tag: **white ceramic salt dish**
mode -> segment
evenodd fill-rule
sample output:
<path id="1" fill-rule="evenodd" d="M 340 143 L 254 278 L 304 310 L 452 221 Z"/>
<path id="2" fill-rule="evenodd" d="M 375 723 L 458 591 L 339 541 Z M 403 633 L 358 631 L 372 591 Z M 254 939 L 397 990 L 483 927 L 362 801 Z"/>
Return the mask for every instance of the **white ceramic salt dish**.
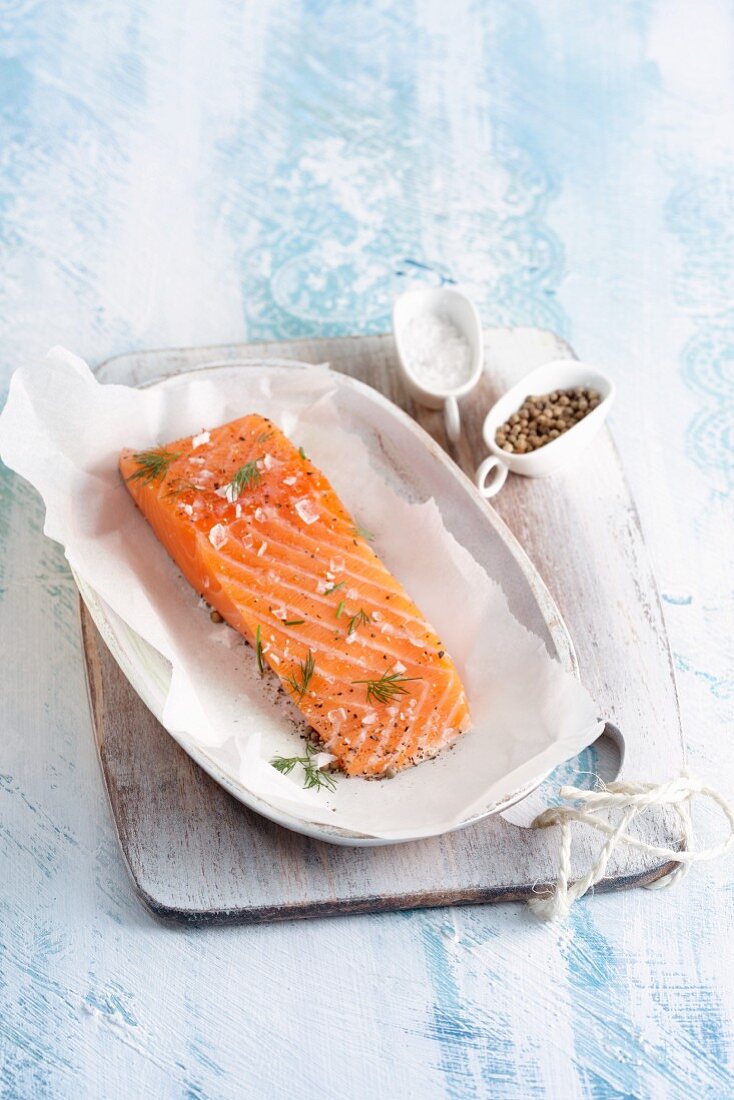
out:
<path id="1" fill-rule="evenodd" d="M 393 328 L 402 376 L 411 395 L 418 403 L 433 409 L 443 408 L 447 437 L 456 443 L 460 435 L 460 416 L 457 399 L 469 393 L 477 384 L 481 376 L 483 361 L 483 343 L 480 319 L 476 307 L 468 297 L 453 287 L 421 288 L 406 292 L 396 299 L 393 309 Z M 428 388 L 411 369 L 406 328 L 416 317 L 425 314 L 439 315 L 448 319 L 459 331 L 469 345 L 471 353 L 471 372 L 466 381 L 457 386 L 443 388 Z"/>
<path id="2" fill-rule="evenodd" d="M 475 477 L 476 484 L 483 498 L 491 498 L 501 489 L 510 471 L 529 477 L 543 477 L 550 476 L 579 458 L 602 426 L 610 409 L 615 393 L 614 383 L 604 372 L 577 360 L 565 359 L 548 362 L 534 369 L 497 401 L 486 416 L 483 427 L 484 440 L 491 453 L 478 467 Z M 554 391 L 572 389 L 579 386 L 595 389 L 603 398 L 592 412 L 555 439 L 537 450 L 524 454 L 515 454 L 504 451 L 495 441 L 496 431 L 512 414 L 516 413 L 528 396 L 548 394 Z"/>

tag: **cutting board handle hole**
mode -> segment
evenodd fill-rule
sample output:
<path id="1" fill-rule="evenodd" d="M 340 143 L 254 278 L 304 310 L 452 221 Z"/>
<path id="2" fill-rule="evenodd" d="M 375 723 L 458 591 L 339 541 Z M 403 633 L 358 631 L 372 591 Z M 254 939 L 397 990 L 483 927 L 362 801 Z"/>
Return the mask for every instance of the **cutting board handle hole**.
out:
<path id="1" fill-rule="evenodd" d="M 606 784 L 616 779 L 620 773 L 624 758 L 624 738 L 617 727 L 607 722 L 599 738 L 590 746 L 575 757 L 556 768 L 540 786 L 525 799 L 502 813 L 502 817 L 513 824 L 527 828 L 540 812 L 558 802 L 558 789 L 565 784 L 584 789 L 594 789 L 600 780 Z"/>

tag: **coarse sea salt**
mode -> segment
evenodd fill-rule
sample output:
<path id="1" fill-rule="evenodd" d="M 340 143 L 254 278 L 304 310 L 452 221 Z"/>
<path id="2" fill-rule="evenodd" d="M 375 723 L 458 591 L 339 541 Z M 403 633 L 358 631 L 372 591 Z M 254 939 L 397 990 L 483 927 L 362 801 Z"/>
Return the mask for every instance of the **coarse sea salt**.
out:
<path id="1" fill-rule="evenodd" d="M 234 503 L 237 497 L 237 491 L 235 487 L 232 483 L 228 483 L 223 486 L 215 490 L 216 495 L 226 500 L 230 503 Z"/>
<path id="2" fill-rule="evenodd" d="M 209 540 L 213 547 L 218 550 L 227 542 L 228 536 L 226 528 L 221 524 L 216 524 L 209 530 Z"/>
<path id="3" fill-rule="evenodd" d="M 200 446 L 204 445 L 210 441 L 210 432 L 207 430 L 203 430 L 202 432 L 192 438 L 192 447 L 195 449 Z"/>
<path id="4" fill-rule="evenodd" d="M 428 312 L 416 315 L 408 321 L 401 333 L 405 360 L 409 369 L 420 384 L 431 390 L 445 391 L 454 389 L 469 381 L 472 373 L 472 349 L 458 327 L 445 314 Z"/>
<path id="5" fill-rule="evenodd" d="M 294 506 L 297 513 L 306 525 L 310 525 L 317 521 L 319 517 L 319 513 L 318 509 L 314 503 L 310 498 L 306 497 L 295 501 Z"/>
<path id="6" fill-rule="evenodd" d="M 311 766 L 320 770 L 332 763 L 337 758 L 333 754 L 326 752 L 320 752 L 313 755 L 310 760 Z"/>

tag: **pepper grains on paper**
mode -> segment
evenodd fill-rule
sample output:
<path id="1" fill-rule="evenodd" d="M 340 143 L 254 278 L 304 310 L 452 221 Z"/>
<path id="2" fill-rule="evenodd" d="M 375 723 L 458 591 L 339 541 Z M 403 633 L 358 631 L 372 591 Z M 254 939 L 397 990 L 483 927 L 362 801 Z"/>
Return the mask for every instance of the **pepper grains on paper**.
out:
<path id="1" fill-rule="evenodd" d="M 545 395 L 532 395 L 527 397 L 520 408 L 503 424 L 497 429 L 495 437 L 497 445 L 507 452 L 521 454 L 532 452 L 554 440 L 589 414 L 601 401 L 601 395 L 595 390 L 583 386 L 567 390 L 558 390 Z"/>

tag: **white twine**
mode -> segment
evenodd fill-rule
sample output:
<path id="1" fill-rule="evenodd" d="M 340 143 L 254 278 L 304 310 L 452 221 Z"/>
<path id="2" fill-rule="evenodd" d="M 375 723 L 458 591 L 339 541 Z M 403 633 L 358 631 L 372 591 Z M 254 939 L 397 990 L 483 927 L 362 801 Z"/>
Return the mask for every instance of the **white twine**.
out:
<path id="1" fill-rule="evenodd" d="M 669 874 L 645 886 L 649 889 L 658 889 L 670 886 L 684 878 L 693 863 L 718 858 L 734 847 L 734 808 L 722 795 L 684 771 L 680 777 L 660 784 L 619 781 L 610 783 L 602 789 L 592 791 L 565 785 L 559 792 L 561 798 L 582 805 L 552 807 L 541 813 L 532 823 L 532 828 L 545 828 L 557 825 L 561 828 L 558 877 L 552 894 L 532 898 L 528 904 L 535 914 L 545 920 L 562 919 L 567 915 L 572 904 L 602 879 L 611 856 L 618 844 L 622 843 L 678 864 Z M 636 817 L 652 806 L 672 807 L 677 813 L 681 824 L 681 846 L 677 850 L 650 844 L 627 833 Z M 712 801 L 721 809 L 729 824 L 729 835 L 723 842 L 710 848 L 697 851 L 693 849 L 694 836 L 691 812 L 691 800 L 699 795 Z M 607 836 L 598 858 L 586 874 L 570 885 L 571 867 L 571 825 L 574 821 L 587 825 Z M 623 812 L 618 825 L 613 825 L 604 817 L 614 810 Z"/>

